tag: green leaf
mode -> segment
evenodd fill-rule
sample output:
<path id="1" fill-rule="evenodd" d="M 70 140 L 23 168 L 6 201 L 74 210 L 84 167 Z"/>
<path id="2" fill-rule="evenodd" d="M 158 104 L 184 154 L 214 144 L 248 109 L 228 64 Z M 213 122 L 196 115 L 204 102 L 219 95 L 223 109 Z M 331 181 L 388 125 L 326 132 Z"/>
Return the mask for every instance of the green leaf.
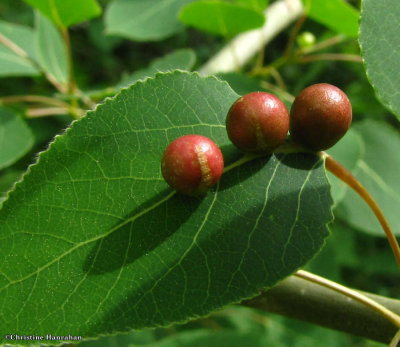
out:
<path id="1" fill-rule="evenodd" d="M 269 0 L 235 0 L 236 3 L 241 4 L 248 7 L 252 8 L 257 11 L 259 11 L 261 12 L 265 10 L 268 4 Z"/>
<path id="2" fill-rule="evenodd" d="M 54 22 L 58 26 L 62 28 L 77 24 L 95 17 L 101 14 L 101 9 L 96 0 L 67 0 L 69 1 L 61 0 L 24 0 L 25 2 L 37 9 Z"/>
<path id="3" fill-rule="evenodd" d="M 49 19 L 37 12 L 36 13 L 36 45 L 37 59 L 42 68 L 58 82 L 64 85 L 66 85 L 68 81 L 68 67 L 67 52 L 61 34 Z"/>
<path id="4" fill-rule="evenodd" d="M 265 157 L 245 162 L 236 162 L 242 156 L 230 143 L 225 130 L 225 116 L 230 106 L 238 97 L 227 84 L 213 77 L 203 78 L 197 74 L 174 71 L 133 85 L 72 124 L 65 134 L 56 138 L 47 151 L 43 152 L 0 209 L 0 226 L 2 238 L 0 245 L 0 324 L 2 331 L 29 330 L 38 335 L 59 334 L 68 328 L 68 333 L 86 338 L 147 327 L 162 326 L 204 315 L 223 306 L 257 294 L 261 288 L 271 286 L 303 265 L 318 252 L 328 234 L 326 224 L 332 219 L 329 187 L 321 158 L 312 154 L 296 154 Z M 234 163 L 224 174 L 218 185 L 201 199 L 174 194 L 161 177 L 160 160 L 167 145 L 177 137 L 192 133 L 208 136 L 221 147 L 227 165 Z"/>
<path id="5" fill-rule="evenodd" d="M 0 107 L 0 169 L 7 167 L 15 162 L 30 150 L 34 142 L 32 133 L 23 120 L 13 111 L 6 108 Z"/>
<path id="6" fill-rule="evenodd" d="M 250 8 L 241 5 L 213 0 L 215 1 L 198 1 L 185 6 L 180 13 L 180 18 L 182 22 L 189 26 L 214 34 L 230 37 L 245 31 L 260 27 L 265 23 L 265 18 L 263 14 Z"/>
<path id="7" fill-rule="evenodd" d="M 353 7 L 343 0 L 303 0 L 308 16 L 319 23 L 338 33 L 343 34 L 351 38 L 356 38 L 358 35 L 358 24 L 359 12 Z"/>
<path id="8" fill-rule="evenodd" d="M 353 129 L 357 131 L 362 137 L 364 143 L 365 151 L 363 158 L 359 161 L 355 170 L 355 176 L 366 188 L 381 208 L 393 229 L 396 234 L 400 236 L 400 231 L 396 226 L 400 225 L 400 216 L 398 210 L 400 202 L 400 187 L 398 183 L 400 168 L 400 156 L 391 154 L 400 152 L 400 136 L 398 132 L 384 122 L 380 122 L 369 120 L 356 124 Z M 348 189 L 344 198 L 335 210 L 335 215 L 356 229 L 378 236 L 386 236 L 373 213 L 366 204 L 353 190 Z"/>
<path id="9" fill-rule="evenodd" d="M 31 58 L 35 56 L 34 43 L 34 34 L 32 29 L 28 27 L 14 24 L 3 21 L 0 20 L 0 77 L 11 76 L 31 76 L 40 74 L 37 68 L 28 59 L 17 54 L 11 47 L 13 47 L 23 52 L 23 54 Z"/>
<path id="10" fill-rule="evenodd" d="M 375 89 L 383 104 L 388 108 L 400 119 L 400 101 L 399 94 L 400 72 L 400 28 L 398 24 L 398 15 L 400 12 L 400 2 L 396 0 L 385 0 L 377 1 L 363 0 L 361 12 L 359 41 L 366 71 L 371 84 Z"/>
<path id="11" fill-rule="evenodd" d="M 346 168 L 352 172 L 356 170 L 357 165 L 364 155 L 364 142 L 362 138 L 357 131 L 351 128 L 341 140 L 333 147 L 327 151 L 331 156 L 337 160 Z M 332 188 L 331 193 L 336 206 L 343 198 L 348 188 L 348 185 L 344 183 L 335 176 L 328 171 L 329 182 L 330 180 Z"/>
<path id="12" fill-rule="evenodd" d="M 177 18 L 180 8 L 184 5 L 193 1 L 193 0 L 135 0 L 114 0 L 108 7 L 105 15 L 106 33 L 110 35 L 116 35 L 138 41 L 155 41 L 164 39 L 176 33 L 182 29 L 182 25 Z"/>
<path id="13" fill-rule="evenodd" d="M 158 72 L 166 72 L 178 69 L 190 71 L 193 67 L 196 60 L 196 56 L 194 51 L 190 49 L 181 49 L 175 51 L 160 58 L 156 59 L 150 64 L 148 68 L 143 69 L 136 71 L 132 74 L 123 78 L 118 87 L 124 87 L 137 81 L 138 80 L 147 78 L 152 77 Z"/>

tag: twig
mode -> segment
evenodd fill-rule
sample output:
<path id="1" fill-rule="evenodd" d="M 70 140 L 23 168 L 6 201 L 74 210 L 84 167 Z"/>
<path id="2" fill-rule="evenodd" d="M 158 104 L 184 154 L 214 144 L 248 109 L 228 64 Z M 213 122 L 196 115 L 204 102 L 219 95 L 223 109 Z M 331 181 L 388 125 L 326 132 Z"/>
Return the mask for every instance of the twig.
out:
<path id="1" fill-rule="evenodd" d="M 297 59 L 297 62 L 302 63 L 306 63 L 318 61 L 346 61 L 353 62 L 362 63 L 362 59 L 359 55 L 353 54 L 331 53 L 322 53 L 320 54 L 306 55 L 301 57 Z"/>
<path id="2" fill-rule="evenodd" d="M 357 301 L 367 306 L 376 312 L 384 317 L 389 321 L 399 328 L 400 328 L 400 316 L 389 310 L 375 301 L 356 291 L 348 288 L 337 283 L 316 275 L 303 270 L 299 270 L 293 275 L 307 280 L 323 286 L 330 289 L 340 293 Z"/>
<path id="3" fill-rule="evenodd" d="M 88 108 L 94 108 L 95 104 L 92 100 L 79 89 L 76 83 L 75 79 L 73 61 L 71 45 L 70 37 L 68 29 L 62 26 L 60 29 L 62 34 L 67 54 L 68 72 L 69 72 L 68 83 L 68 92 L 70 95 L 79 97 L 82 102 L 85 103 Z M 71 102 L 76 109 L 77 107 L 76 98 L 72 98 Z"/>
<path id="4" fill-rule="evenodd" d="M 73 116 L 75 117 L 73 118 L 78 118 L 84 115 L 85 111 L 81 109 L 73 109 L 73 110 L 69 107 L 70 108 L 54 107 L 49 107 L 47 108 L 29 108 L 26 112 L 27 117 L 31 118 L 44 117 L 42 116 L 64 115 L 69 114 Z"/>
<path id="5" fill-rule="evenodd" d="M 304 55 L 313 52 L 324 49 L 339 43 L 343 41 L 344 37 L 340 35 L 334 37 L 321 42 L 316 44 L 311 47 L 298 49 L 291 55 L 285 54 L 278 58 L 276 60 L 264 67 L 260 67 L 257 69 L 253 69 L 250 73 L 250 75 L 261 75 L 266 76 L 270 74 L 273 70 L 278 68 L 285 64 L 293 62 L 306 63 L 314 61 L 323 60 L 337 60 L 354 61 L 358 62 L 362 59 L 359 56 L 350 54 L 327 54 Z"/>
<path id="6" fill-rule="evenodd" d="M 242 305 L 300 320 L 313 324 L 348 333 L 388 344 L 399 329 L 388 320 L 365 305 L 333 290 L 297 276 L 289 276 L 271 288 L 257 296 L 249 300 L 242 302 Z M 365 292 L 361 292 L 357 291 L 398 315 L 400 314 L 400 300 L 394 299 Z"/>
<path id="7" fill-rule="evenodd" d="M 307 54 L 324 49 L 330 47 L 339 43 L 343 42 L 345 38 L 343 35 L 338 35 L 317 43 L 309 47 L 304 48 L 300 49 L 302 54 Z"/>
<path id="8" fill-rule="evenodd" d="M 15 96 L 9 96 L 0 98 L 0 102 L 4 104 L 8 103 L 25 102 L 29 102 L 46 104 L 55 106 L 59 106 L 68 108 L 69 104 L 65 102 L 58 99 L 44 96 L 36 95 L 17 95 Z"/>
<path id="9" fill-rule="evenodd" d="M 288 42 L 284 51 L 284 52 L 283 56 L 287 59 L 291 56 L 292 50 L 297 36 L 307 17 L 306 15 L 302 15 L 298 20 L 295 25 L 291 32 Z"/>
<path id="10" fill-rule="evenodd" d="M 291 94 L 275 85 L 269 82 L 265 81 L 261 81 L 260 85 L 264 88 L 270 90 L 278 95 L 279 95 L 284 99 L 291 103 L 294 101 L 295 97 Z"/>
<path id="11" fill-rule="evenodd" d="M 271 76 L 273 77 L 280 89 L 285 90 L 286 90 L 286 85 L 284 80 L 282 76 L 277 69 L 273 68 L 271 68 L 270 71 Z"/>
<path id="12" fill-rule="evenodd" d="M 74 76 L 73 65 L 73 61 L 72 56 L 70 39 L 68 29 L 64 27 L 60 28 L 67 54 L 67 60 L 69 76 L 68 79 L 68 93 L 73 95 L 76 89 L 76 85 Z"/>

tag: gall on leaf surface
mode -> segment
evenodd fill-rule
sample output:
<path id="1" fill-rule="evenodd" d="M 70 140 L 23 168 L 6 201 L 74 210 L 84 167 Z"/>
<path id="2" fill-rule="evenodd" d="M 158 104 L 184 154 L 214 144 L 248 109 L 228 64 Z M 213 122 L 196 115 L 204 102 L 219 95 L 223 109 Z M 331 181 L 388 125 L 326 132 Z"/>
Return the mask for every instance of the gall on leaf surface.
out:
<path id="1" fill-rule="evenodd" d="M 213 77 L 203 78 L 194 73 L 176 71 L 163 74 L 131 86 L 72 124 L 63 135 L 58 136 L 11 192 L 0 211 L 0 331 L 34 331 L 36 335 L 61 334 L 79 335 L 86 338 L 147 327 L 161 326 L 205 315 L 218 308 L 255 295 L 263 288 L 270 287 L 302 266 L 318 252 L 328 234 L 327 223 L 332 220 L 330 190 L 321 158 L 310 154 L 272 155 L 238 165 L 224 173 L 218 184 L 203 198 L 186 197 L 175 193 L 162 179 L 160 161 L 166 146 L 174 139 L 187 134 L 198 134 L 209 137 L 221 147 L 227 166 L 239 159 L 241 155 L 228 140 L 224 124 L 227 111 L 238 96 L 227 84 Z"/>

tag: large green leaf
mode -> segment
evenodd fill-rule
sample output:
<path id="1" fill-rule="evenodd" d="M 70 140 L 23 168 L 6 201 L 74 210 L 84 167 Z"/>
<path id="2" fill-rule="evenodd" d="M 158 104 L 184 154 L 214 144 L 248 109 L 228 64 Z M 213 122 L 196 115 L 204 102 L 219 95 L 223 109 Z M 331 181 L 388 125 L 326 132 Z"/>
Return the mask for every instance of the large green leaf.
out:
<path id="1" fill-rule="evenodd" d="M 194 0 L 113 0 L 106 10 L 105 22 L 106 26 L 106 33 L 112 35 L 117 35 L 137 41 L 145 41 L 160 40 L 170 36 L 182 29 L 182 25 L 178 19 L 178 12 L 182 6 Z"/>
<path id="2" fill-rule="evenodd" d="M 194 51 L 190 49 L 180 49 L 166 55 L 151 62 L 151 64 L 146 68 L 136 71 L 132 74 L 124 77 L 120 83 L 118 87 L 124 87 L 135 82 L 140 79 L 145 79 L 149 77 L 153 77 L 158 72 L 166 72 L 178 69 L 190 71 L 193 67 L 196 60 L 196 56 Z"/>
<path id="3" fill-rule="evenodd" d="M 84 21 L 100 15 L 101 9 L 96 0 L 27 0 L 23 0 L 40 11 L 47 17 L 53 21 L 58 27 L 67 27 Z"/>
<path id="4" fill-rule="evenodd" d="M 355 175 L 360 182 L 365 186 L 374 199 L 378 202 L 394 231 L 398 235 L 400 235 L 400 230 L 396 226 L 400 225 L 399 204 L 400 206 L 400 185 L 398 184 L 400 168 L 400 156 L 392 153 L 399 153 L 400 149 L 400 136 L 398 132 L 390 126 L 383 122 L 368 120 L 354 126 L 354 130 L 360 134 L 363 140 L 365 149 L 364 155 L 355 168 Z M 366 204 L 353 190 L 347 190 L 346 194 L 344 198 L 335 210 L 336 215 L 350 225 L 360 230 L 379 236 L 386 236 L 373 213 Z"/>
<path id="5" fill-rule="evenodd" d="M 237 161 L 241 156 L 229 142 L 224 126 L 226 112 L 237 96 L 227 84 L 213 77 L 203 78 L 197 74 L 177 72 L 163 74 L 133 85 L 74 123 L 63 135 L 56 138 L 11 193 L 0 211 L 1 242 L 0 247 L 0 331 L 33 331 L 38 335 L 67 333 L 85 338 L 145 327 L 165 325 L 203 315 L 223 306 L 257 294 L 261 288 L 271 286 L 303 265 L 319 250 L 328 234 L 326 225 L 331 219 L 331 200 L 322 159 L 312 154 L 273 155 L 231 166 L 224 174 L 219 184 L 203 198 L 193 198 L 175 194 L 161 178 L 160 160 L 167 144 L 181 135 L 195 133 L 210 137 L 222 148 L 227 165 Z"/>
<path id="6" fill-rule="evenodd" d="M 361 12 L 359 41 L 367 75 L 381 100 L 383 104 L 389 108 L 399 119 L 400 117 L 400 91 L 399 87 L 400 83 L 400 29 L 398 16 L 400 12 L 400 2 L 397 0 L 382 0 L 378 1 L 370 0 L 363 0 Z"/>
<path id="7" fill-rule="evenodd" d="M 260 27 L 265 23 L 265 18 L 263 14 L 249 7 L 237 4 L 214 0 L 206 1 L 197 1 L 184 7 L 180 13 L 180 19 L 185 24 L 210 33 L 230 37 L 245 31 Z"/>
<path id="8" fill-rule="evenodd" d="M 32 133 L 25 123 L 16 113 L 9 109 L 0 107 L 0 169 L 11 165 L 30 150 L 34 141 Z"/>
<path id="9" fill-rule="evenodd" d="M 359 14 L 356 9 L 343 0 L 303 0 L 307 13 L 309 17 L 331 29 L 336 32 L 343 34 L 349 37 L 356 38 L 358 35 L 358 22 Z"/>
<path id="10" fill-rule="evenodd" d="M 34 41 L 34 34 L 31 28 L 6 22 L 0 20 L 0 35 L 2 36 L 2 40 L 0 40 L 0 77 L 7 76 L 26 76 L 37 75 L 40 73 L 30 60 L 16 53 L 15 48 L 20 51 L 23 51 L 27 56 L 31 58 L 35 56 Z M 7 46 L 4 45 L 5 42 Z"/>
<path id="11" fill-rule="evenodd" d="M 267 6 L 269 2 L 269 0 L 235 0 L 236 3 L 239 3 L 251 8 L 252 8 L 258 11 L 264 11 Z"/>
<path id="12" fill-rule="evenodd" d="M 58 82 L 64 85 L 68 83 L 68 67 L 67 52 L 61 34 L 49 19 L 37 12 L 36 15 L 36 50 L 38 63 L 42 66 L 42 68 Z"/>

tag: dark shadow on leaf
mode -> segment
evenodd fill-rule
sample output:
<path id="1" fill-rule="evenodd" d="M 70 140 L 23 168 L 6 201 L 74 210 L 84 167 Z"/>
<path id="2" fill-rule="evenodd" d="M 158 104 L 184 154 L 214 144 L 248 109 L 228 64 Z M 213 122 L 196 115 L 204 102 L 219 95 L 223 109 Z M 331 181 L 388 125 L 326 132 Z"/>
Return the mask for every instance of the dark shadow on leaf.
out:
<path id="1" fill-rule="evenodd" d="M 230 144 L 222 146 L 220 146 L 220 148 L 223 154 L 224 159 L 224 163 L 225 167 L 234 162 L 240 159 L 243 155 L 243 153 L 237 149 L 234 145 Z"/>
<path id="2" fill-rule="evenodd" d="M 130 222 L 122 226 L 114 231 L 109 235 L 97 242 L 86 259 L 83 265 L 83 270 L 89 275 L 98 275 L 108 273 L 127 265 L 142 257 L 149 253 L 161 244 L 186 222 L 192 215 L 206 197 L 189 197 L 179 194 L 175 194 L 171 199 L 137 218 L 134 223 Z M 224 174 L 218 189 L 222 191 L 240 183 L 256 173 L 265 165 L 269 158 L 265 157 L 244 164 Z M 166 190 L 133 211 L 127 219 L 139 214 L 143 211 L 157 203 L 168 194 L 171 190 Z M 239 159 L 244 155 L 231 146 L 227 146 L 233 160 L 235 161 Z M 208 195 L 209 199 L 215 192 L 215 187 Z M 228 150 L 224 148 L 224 154 Z"/>
<path id="3" fill-rule="evenodd" d="M 317 164 L 315 163 L 318 157 L 316 154 L 308 153 L 297 153 L 293 154 L 275 154 L 276 158 L 284 165 L 288 166 L 295 169 L 304 170 L 308 171 L 314 168 L 315 169 L 322 165 L 324 161 L 320 160 Z"/>
<path id="4" fill-rule="evenodd" d="M 267 154 L 265 157 L 258 158 L 245 163 L 223 174 L 223 175 L 220 181 L 219 190 L 223 191 L 232 187 L 238 184 L 241 184 L 254 175 L 266 165 L 272 156 Z M 237 159 L 226 165 L 227 166 L 232 163 L 233 163 L 243 157 L 243 154 L 241 154 L 236 158 Z"/>
<path id="5" fill-rule="evenodd" d="M 165 260 L 166 264 L 159 264 L 157 254 L 150 254 L 147 261 L 139 260 L 137 269 L 127 283 L 129 287 L 125 287 L 126 294 L 114 307 L 107 310 L 89 330 L 81 331 L 81 335 L 94 336 L 99 333 L 113 333 L 114 326 L 139 329 L 145 327 L 163 326 L 175 321 L 181 321 L 204 315 L 223 306 L 258 293 L 260 289 L 272 286 L 278 281 L 292 273 L 313 257 L 322 246 L 328 234 L 325 222 L 331 218 L 330 209 L 329 186 L 322 181 L 302 187 L 302 183 L 306 181 L 308 172 L 303 172 L 304 163 L 302 159 L 297 183 L 290 182 L 286 179 L 293 173 L 285 163 L 293 165 L 297 161 L 293 158 L 287 158 L 275 171 L 276 165 L 265 166 L 265 158 L 254 161 L 254 166 L 259 162 L 256 178 L 260 183 L 260 187 L 253 187 L 247 192 L 238 185 L 243 177 L 235 171 L 241 168 L 233 169 L 228 180 L 236 181 L 235 189 L 218 190 L 218 201 L 214 202 L 215 210 L 210 211 L 205 208 L 209 215 L 198 216 L 196 224 L 183 226 L 181 230 L 173 229 L 180 235 L 177 240 L 188 247 L 181 249 L 178 245 Z M 171 210 L 175 204 L 180 205 L 186 201 L 171 200 L 167 202 Z M 211 207 L 215 196 L 210 194 L 206 198 Z M 297 214 L 300 190 L 302 195 L 300 213 Z M 316 158 L 303 159 L 312 167 Z M 276 174 L 271 182 L 271 172 Z M 155 226 L 151 226 L 152 232 L 156 231 Z"/>
<path id="6" fill-rule="evenodd" d="M 97 242 L 83 264 L 83 270 L 89 275 L 98 275 L 108 273 L 127 265 L 152 251 L 161 244 L 181 226 L 193 213 L 197 208 L 201 202 L 201 198 L 189 197 L 179 194 L 175 194 L 168 201 L 145 213 L 134 221 L 120 227 L 104 238 Z M 138 215 L 158 202 L 172 191 L 168 189 L 154 197 L 132 212 L 131 215 L 126 217 L 128 219 Z"/>
<path id="7" fill-rule="evenodd" d="M 152 251 L 161 244 L 185 223 L 192 215 L 203 201 L 204 197 L 197 198 L 176 194 L 171 199 L 157 207 L 148 211 L 134 221 L 120 227 L 104 238 L 98 241 L 84 262 L 83 269 L 89 275 L 97 275 L 110 272 L 129 264 Z M 235 168 L 224 174 L 218 186 L 218 191 L 223 192 L 235 186 L 243 184 L 263 169 L 272 156 L 268 156 L 253 160 Z M 296 154 L 294 155 L 281 155 L 275 156 L 283 165 L 302 170 L 310 170 L 315 164 L 316 156 L 308 154 Z M 141 213 L 158 202 L 171 191 L 165 190 L 132 212 L 128 219 Z M 322 165 L 322 161 L 316 165 Z M 216 193 L 212 191 L 210 195 Z"/>

